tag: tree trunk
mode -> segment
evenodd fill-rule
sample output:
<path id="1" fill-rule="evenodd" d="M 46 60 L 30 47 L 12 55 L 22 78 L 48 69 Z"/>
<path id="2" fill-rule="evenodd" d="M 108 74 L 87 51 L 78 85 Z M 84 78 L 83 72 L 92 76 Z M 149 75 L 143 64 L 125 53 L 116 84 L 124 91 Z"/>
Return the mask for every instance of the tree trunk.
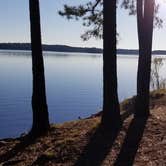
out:
<path id="1" fill-rule="evenodd" d="M 152 0 L 144 0 L 146 1 L 141 0 L 137 0 L 137 22 L 138 30 L 139 50 L 139 59 L 138 66 L 137 85 L 137 91 L 136 104 L 135 117 L 144 117 L 149 115 L 149 98 L 150 82 L 151 62 L 152 43 L 153 29 L 154 8 L 154 1 Z"/>
<path id="2" fill-rule="evenodd" d="M 104 50 L 103 51 L 103 107 L 102 124 L 105 128 L 109 128 L 115 130 L 119 128 L 121 124 L 120 112 L 120 108 L 118 99 L 117 86 L 117 67 L 116 46 L 116 0 L 104 0 L 103 4 L 104 8 L 104 13 L 103 34 L 103 46 Z"/>
<path id="3" fill-rule="evenodd" d="M 29 1 L 30 13 L 30 19 L 31 35 L 31 39 L 32 59 L 32 63 L 33 83 L 33 88 L 32 101 L 33 119 L 33 123 L 32 127 L 31 132 L 33 135 L 38 136 L 45 133 L 49 128 L 49 121 L 47 104 L 46 97 L 45 83 L 44 66 L 42 51 L 41 38 L 40 19 L 39 1 L 37 0 L 31 0 Z"/>

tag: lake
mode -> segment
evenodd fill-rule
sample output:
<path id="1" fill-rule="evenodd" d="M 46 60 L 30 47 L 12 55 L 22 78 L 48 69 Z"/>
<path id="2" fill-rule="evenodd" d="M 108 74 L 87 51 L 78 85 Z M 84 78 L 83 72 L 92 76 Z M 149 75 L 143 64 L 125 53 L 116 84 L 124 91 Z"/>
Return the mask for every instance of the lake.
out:
<path id="1" fill-rule="evenodd" d="M 79 117 L 84 118 L 101 110 L 102 106 L 102 58 L 101 54 L 73 53 L 44 52 L 45 69 L 47 97 L 50 122 L 53 123 L 60 123 L 77 119 Z M 32 119 L 31 101 L 32 87 L 32 74 L 31 67 L 32 69 L 30 52 L 24 51 L 2 51 L 1 49 L 0 54 L 0 119 L 0 138 L 13 137 L 20 136 L 21 133 L 26 132 L 31 129 Z M 138 57 L 133 55 L 118 55 L 118 86 L 119 100 L 121 101 L 136 94 L 136 84 L 137 62 Z M 166 75 L 166 64 L 164 64 L 161 74 L 164 76 Z"/>

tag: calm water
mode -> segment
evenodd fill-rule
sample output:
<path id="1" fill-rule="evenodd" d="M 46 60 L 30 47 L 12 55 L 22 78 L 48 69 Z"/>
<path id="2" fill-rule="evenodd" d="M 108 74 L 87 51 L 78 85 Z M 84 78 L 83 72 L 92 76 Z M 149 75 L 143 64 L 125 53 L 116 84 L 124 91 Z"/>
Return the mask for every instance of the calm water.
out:
<path id="1" fill-rule="evenodd" d="M 87 117 L 101 109 L 102 103 L 102 58 L 100 54 L 65 53 L 59 53 L 47 52 L 45 55 L 45 70 L 49 112 L 50 120 L 52 122 L 59 123 L 76 119 L 79 117 Z M 9 137 L 15 137 L 28 130 L 31 128 L 32 118 L 31 102 L 32 86 L 31 59 L 30 52 L 14 51 L 0 51 L 0 117 L 0 138 Z M 125 98 L 135 95 L 136 91 L 136 80 L 137 60 L 137 56 L 130 56 L 122 55 L 118 57 L 118 66 L 119 98 L 121 102 Z M 166 75 L 165 70 L 162 70 L 162 75 Z"/>

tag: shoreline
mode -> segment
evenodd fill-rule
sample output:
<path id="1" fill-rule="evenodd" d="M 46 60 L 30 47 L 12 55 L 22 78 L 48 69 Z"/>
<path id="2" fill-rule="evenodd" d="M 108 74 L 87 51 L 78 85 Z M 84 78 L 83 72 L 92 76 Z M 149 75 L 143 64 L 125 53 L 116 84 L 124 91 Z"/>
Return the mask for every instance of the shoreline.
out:
<path id="1" fill-rule="evenodd" d="M 166 151 L 166 132 L 165 128 L 166 122 L 166 90 L 162 90 L 151 92 L 151 112 L 148 119 L 142 118 L 134 120 L 132 115 L 134 97 L 129 99 L 124 100 L 121 104 L 122 113 L 129 113 L 124 119 L 122 128 L 120 130 L 116 138 L 112 140 L 112 134 L 107 131 L 103 131 L 100 127 L 100 115 L 86 119 L 77 120 L 60 124 L 52 124 L 49 132 L 45 135 L 32 141 L 25 141 L 22 137 L 15 139 L 6 139 L 0 140 L 0 164 L 5 165 L 14 165 L 18 166 L 27 165 L 58 166 L 56 165 L 71 166 L 75 164 L 85 163 L 89 163 L 89 165 L 96 165 L 97 163 L 102 161 L 102 165 L 108 166 L 113 165 L 115 162 L 124 163 L 132 159 L 135 165 L 153 165 L 166 164 L 165 158 L 166 156 L 165 149 Z M 111 140 L 115 143 L 111 147 L 109 145 Z M 101 158 L 102 154 L 106 157 Z M 122 148 L 125 148 L 124 154 Z M 95 160 L 92 159 L 95 155 Z M 132 149 L 129 148 L 131 145 Z"/>

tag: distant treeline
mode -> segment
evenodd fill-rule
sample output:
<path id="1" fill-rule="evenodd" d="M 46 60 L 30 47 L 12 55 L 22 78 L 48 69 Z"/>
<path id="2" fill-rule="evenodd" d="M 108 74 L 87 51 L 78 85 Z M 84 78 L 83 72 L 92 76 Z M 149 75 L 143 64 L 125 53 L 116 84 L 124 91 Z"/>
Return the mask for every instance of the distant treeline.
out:
<path id="1" fill-rule="evenodd" d="M 90 47 L 73 47 L 65 45 L 48 45 L 44 44 L 43 46 L 43 50 L 46 51 L 64 52 L 72 52 L 89 53 L 101 53 L 104 51 L 100 48 Z M 31 44 L 29 43 L 0 43 L 0 49 L 3 50 L 31 50 Z M 132 49 L 118 49 L 117 52 L 119 54 L 134 55 L 138 55 L 138 50 Z M 166 55 L 166 50 L 157 50 L 153 51 L 153 54 L 160 55 Z"/>
<path id="2" fill-rule="evenodd" d="M 102 49 L 98 48 L 93 48 L 95 47 L 90 48 L 84 47 L 74 47 L 63 45 L 49 45 L 43 44 L 45 45 L 42 45 L 44 51 L 48 51 L 65 52 L 73 52 L 90 53 L 102 53 Z M 31 50 L 31 44 L 29 43 L 0 43 L 0 49 L 11 50 Z"/>

